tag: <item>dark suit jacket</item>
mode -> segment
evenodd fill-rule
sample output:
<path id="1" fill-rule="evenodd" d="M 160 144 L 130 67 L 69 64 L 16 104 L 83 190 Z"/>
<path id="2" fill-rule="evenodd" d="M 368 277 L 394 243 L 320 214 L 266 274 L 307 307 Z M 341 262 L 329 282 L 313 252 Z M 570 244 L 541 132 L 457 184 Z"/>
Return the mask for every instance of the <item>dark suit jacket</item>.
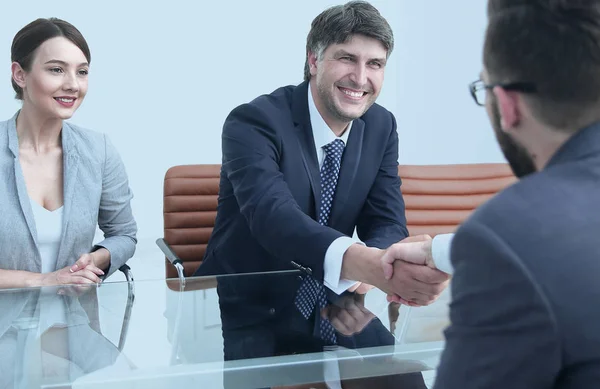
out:
<path id="1" fill-rule="evenodd" d="M 292 262 L 309 269 L 316 280 L 323 281 L 323 264 L 326 251 L 333 241 L 342 236 L 352 236 L 356 226 L 359 238 L 369 246 L 384 248 L 408 236 L 398 173 L 398 141 L 395 119 L 390 112 L 375 103 L 361 118 L 354 121 L 342 160 L 340 174 L 328 226 L 322 226 L 314 219 L 320 204 L 320 175 L 308 109 L 308 83 L 283 87 L 234 109 L 225 121 L 222 138 L 222 165 L 216 222 L 203 262 L 196 275 L 274 271 L 294 269 Z M 264 285 L 232 283 L 228 291 L 220 290 L 221 303 L 225 295 L 229 295 L 239 303 L 242 310 L 248 310 L 247 315 L 240 313 L 238 324 L 251 316 L 256 320 L 263 319 L 292 304 L 300 281 L 292 283 Z"/>
<path id="2" fill-rule="evenodd" d="M 580 131 L 558 150 L 544 170 L 528 177 L 499 194 L 476 212 L 459 230 L 453 240 L 451 256 L 455 271 L 452 283 L 451 325 L 446 332 L 447 341 L 436 380 L 436 389 L 473 388 L 501 389 L 600 388 L 600 236 L 600 123 Z"/>

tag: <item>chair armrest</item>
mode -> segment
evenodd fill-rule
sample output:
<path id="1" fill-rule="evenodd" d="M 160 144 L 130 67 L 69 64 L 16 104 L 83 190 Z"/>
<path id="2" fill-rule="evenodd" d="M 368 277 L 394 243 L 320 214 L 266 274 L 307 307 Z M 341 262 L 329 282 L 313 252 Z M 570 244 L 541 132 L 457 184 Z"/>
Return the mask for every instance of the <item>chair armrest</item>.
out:
<path id="1" fill-rule="evenodd" d="M 122 351 L 124 346 L 128 330 L 132 309 L 135 297 L 135 290 L 133 274 L 132 274 L 131 269 L 127 264 L 123 264 L 119 269 L 125 276 L 128 286 L 128 297 L 126 307 L 124 314 L 123 323 L 121 330 L 118 348 L 119 351 Z"/>
<path id="2" fill-rule="evenodd" d="M 127 264 L 123 264 L 119 269 L 125 276 L 127 281 L 130 282 L 134 280 L 133 277 L 133 273 L 132 275 L 131 269 Z"/>
<path id="3" fill-rule="evenodd" d="M 170 246 L 165 240 L 164 238 L 160 238 L 156 240 L 157 247 L 158 246 L 171 264 L 175 266 L 182 263 L 182 261 L 176 254 Z"/>
<path id="4" fill-rule="evenodd" d="M 181 287 L 182 289 L 185 285 L 185 281 L 184 268 L 182 264 L 182 260 L 178 257 L 166 241 L 162 238 L 158 238 L 156 241 L 157 246 L 158 246 L 166 257 L 169 262 L 176 268 Z"/>

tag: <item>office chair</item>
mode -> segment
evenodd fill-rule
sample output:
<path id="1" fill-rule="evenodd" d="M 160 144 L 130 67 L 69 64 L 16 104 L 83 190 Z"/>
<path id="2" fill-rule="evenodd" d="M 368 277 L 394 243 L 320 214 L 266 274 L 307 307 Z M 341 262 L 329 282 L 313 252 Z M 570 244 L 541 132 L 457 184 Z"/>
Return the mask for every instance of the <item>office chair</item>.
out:
<path id="1" fill-rule="evenodd" d="M 215 222 L 219 185 L 220 165 L 183 165 L 171 167 L 166 173 L 164 181 L 163 200 L 164 238 L 156 242 L 165 255 L 165 271 L 167 279 L 178 278 L 183 282 L 184 278 L 192 275 L 200 265 Z M 178 290 L 180 285 L 170 282 L 168 286 Z"/>

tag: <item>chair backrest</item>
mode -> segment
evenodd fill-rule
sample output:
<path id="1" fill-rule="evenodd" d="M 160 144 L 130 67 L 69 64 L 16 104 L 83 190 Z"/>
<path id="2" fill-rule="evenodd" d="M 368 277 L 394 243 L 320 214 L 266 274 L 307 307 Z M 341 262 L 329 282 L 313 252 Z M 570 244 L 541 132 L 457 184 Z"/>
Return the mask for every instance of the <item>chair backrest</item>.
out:
<path id="1" fill-rule="evenodd" d="M 461 223 L 480 205 L 488 200 L 498 192 L 516 181 L 516 178 L 507 164 L 490 163 L 485 164 L 427 165 L 405 165 L 399 167 L 399 174 L 402 180 L 402 189 L 406 210 L 407 225 L 410 235 L 428 234 L 432 236 L 443 233 L 454 232 Z"/>
<path id="2" fill-rule="evenodd" d="M 515 178 L 507 164 L 465 164 L 461 165 L 407 165 L 399 167 L 399 174 L 403 181 L 402 190 L 406 205 L 406 212 L 408 228 L 411 235 L 426 234 L 434 236 L 440 233 L 453 232 L 470 214 L 474 209 L 505 187 L 514 182 Z M 164 182 L 164 238 L 178 256 L 182 259 L 186 276 L 191 276 L 199 266 L 204 255 L 215 221 L 219 186 L 220 165 L 188 165 L 174 166 L 167 171 Z M 177 278 L 177 273 L 174 267 L 166 260 L 166 278 Z"/>
<path id="3" fill-rule="evenodd" d="M 219 185 L 220 165 L 182 165 L 172 167 L 167 171 L 164 181 L 163 215 L 164 219 L 164 238 L 183 263 L 185 277 L 191 276 L 200 265 L 202 259 L 215 222 Z M 166 260 L 166 278 L 177 278 L 177 270 Z"/>

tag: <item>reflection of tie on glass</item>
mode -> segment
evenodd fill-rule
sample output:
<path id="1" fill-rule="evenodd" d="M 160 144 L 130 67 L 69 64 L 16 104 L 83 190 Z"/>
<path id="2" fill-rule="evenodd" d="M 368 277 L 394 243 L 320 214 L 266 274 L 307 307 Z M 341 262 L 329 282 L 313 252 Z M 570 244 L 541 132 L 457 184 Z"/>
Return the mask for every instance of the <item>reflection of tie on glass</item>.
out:
<path id="1" fill-rule="evenodd" d="M 325 156 L 320 172 L 321 186 L 321 202 L 318 214 L 318 222 L 322 225 L 328 225 L 329 218 L 336 189 L 341 164 L 341 160 L 345 145 L 343 140 L 337 139 L 322 147 L 324 148 Z M 310 276 L 306 276 L 296 295 L 295 304 L 303 316 L 307 319 L 312 315 L 316 316 L 316 320 L 320 320 L 319 331 L 319 336 L 324 340 L 332 344 L 336 344 L 336 338 L 334 329 L 329 321 L 320 317 L 320 310 L 324 308 L 327 304 L 327 298 L 325 292 L 325 287 Z M 319 309 L 315 313 L 316 306 Z"/>

